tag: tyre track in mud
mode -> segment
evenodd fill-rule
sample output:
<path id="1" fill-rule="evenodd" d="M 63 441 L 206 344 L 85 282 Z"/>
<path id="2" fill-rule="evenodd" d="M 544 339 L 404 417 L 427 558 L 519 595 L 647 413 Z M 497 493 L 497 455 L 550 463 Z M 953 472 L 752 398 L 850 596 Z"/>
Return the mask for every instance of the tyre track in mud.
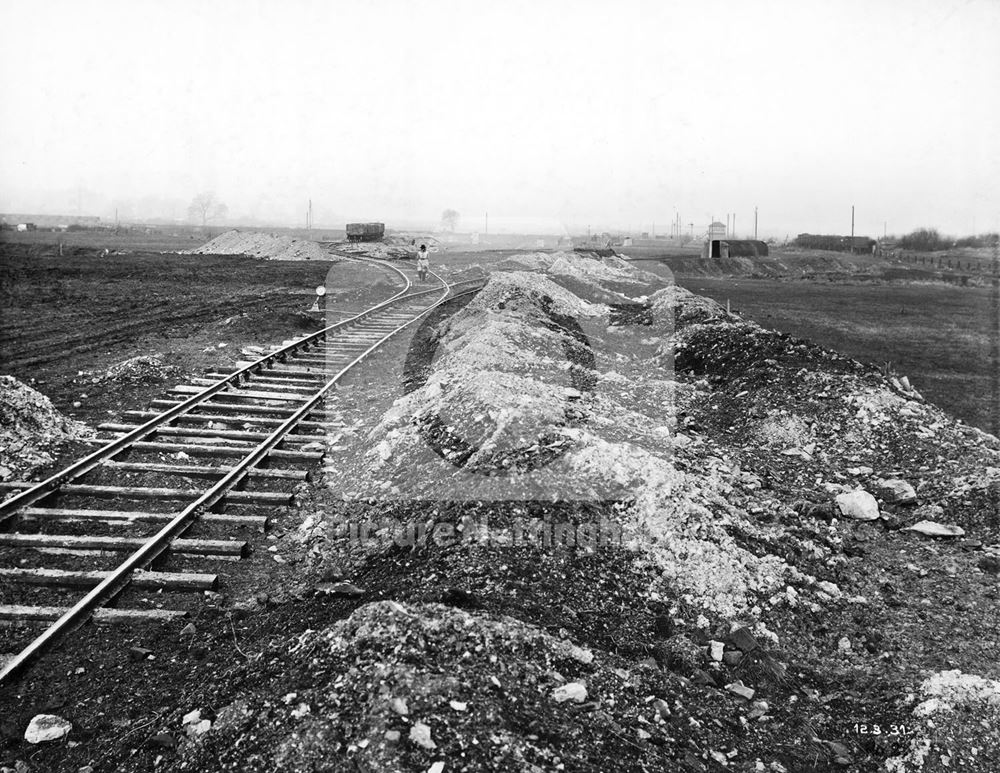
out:
<path id="1" fill-rule="evenodd" d="M 237 296 L 227 302 L 208 306 L 203 300 L 181 305 L 164 300 L 161 312 L 133 317 L 97 330 L 86 328 L 82 329 L 78 321 L 73 330 L 38 340 L 26 335 L 20 345 L 13 348 L 0 343 L 0 359 L 4 364 L 4 369 L 9 371 L 20 368 L 44 364 L 63 358 L 69 354 L 78 354 L 104 347 L 114 346 L 133 337 L 137 327 L 163 330 L 163 325 L 176 325 L 208 322 L 244 310 L 249 303 L 257 303 L 285 295 L 287 291 L 276 291 L 271 293 Z"/>

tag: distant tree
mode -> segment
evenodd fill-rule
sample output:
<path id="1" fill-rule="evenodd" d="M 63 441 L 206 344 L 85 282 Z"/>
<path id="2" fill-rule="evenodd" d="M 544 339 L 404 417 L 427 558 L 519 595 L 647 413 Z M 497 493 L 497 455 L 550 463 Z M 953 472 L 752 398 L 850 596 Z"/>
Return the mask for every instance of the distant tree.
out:
<path id="1" fill-rule="evenodd" d="M 443 228 L 452 232 L 455 231 L 459 221 L 460 216 L 458 212 L 452 209 L 445 209 L 442 213 L 441 220 Z"/>
<path id="2" fill-rule="evenodd" d="M 999 237 L 997 233 L 987 233 L 974 236 L 965 237 L 957 240 L 955 244 L 958 247 L 963 247 L 986 248 L 991 247 L 998 242 Z"/>
<path id="3" fill-rule="evenodd" d="M 228 207 L 223 203 L 218 201 L 214 193 L 206 192 L 197 195 L 192 201 L 188 208 L 188 219 L 199 223 L 204 227 L 209 220 L 221 219 L 228 213 Z"/>
<path id="4" fill-rule="evenodd" d="M 934 251 L 945 250 L 951 247 L 955 241 L 951 238 L 943 236 L 935 229 L 921 228 L 900 238 L 899 243 L 900 247 L 906 250 L 919 251 Z"/>

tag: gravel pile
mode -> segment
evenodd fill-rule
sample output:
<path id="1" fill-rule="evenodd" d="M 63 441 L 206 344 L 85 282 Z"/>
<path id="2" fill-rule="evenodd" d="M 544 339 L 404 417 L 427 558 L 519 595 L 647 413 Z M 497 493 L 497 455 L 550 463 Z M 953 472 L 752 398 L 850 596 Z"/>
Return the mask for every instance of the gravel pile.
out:
<path id="1" fill-rule="evenodd" d="M 180 252 L 184 254 L 242 255 L 250 257 L 278 260 L 332 260 L 331 255 L 316 242 L 268 233 L 239 231 L 234 229 L 221 234 L 198 248 Z"/>
<path id="2" fill-rule="evenodd" d="M 134 386 L 160 383 L 178 374 L 179 370 L 173 366 L 165 365 L 162 353 L 154 355 L 143 355 L 131 358 L 111 366 L 104 373 L 94 377 L 94 382 L 114 382 L 118 384 Z"/>
<path id="3" fill-rule="evenodd" d="M 333 253 L 341 255 L 366 257 L 376 259 L 398 259 L 415 258 L 419 248 L 415 246 L 406 246 L 395 244 L 387 244 L 379 242 L 347 242 L 338 244 L 333 249 Z M 435 250 L 429 248 L 431 252 Z"/>
<path id="4" fill-rule="evenodd" d="M 683 743 L 690 759 L 725 757 L 714 732 L 700 717 L 702 711 L 732 712 L 737 701 L 720 693 L 693 712 L 691 687 L 681 678 L 616 658 L 602 656 L 512 618 L 492 619 L 437 604 L 404 604 L 388 601 L 363 605 L 345 620 L 323 629 L 280 640 L 252 667 L 267 676 L 275 672 L 298 675 L 282 687 L 251 688 L 220 710 L 205 733 L 181 744 L 180 755 L 187 769 L 258 771 L 285 770 L 482 771 L 606 770 L 608 759 L 618 759 L 623 770 L 656 763 L 659 770 L 675 769 L 673 744 Z"/>
<path id="5" fill-rule="evenodd" d="M 2 375 L 0 379 L 0 479 L 5 480 L 13 477 L 17 474 L 24 475 L 34 468 L 53 461 L 52 451 L 62 442 L 87 436 L 91 433 L 86 426 L 62 415 L 46 396 L 8 375 Z"/>
<path id="6" fill-rule="evenodd" d="M 355 457 L 330 484 L 360 498 L 375 494 L 405 497 L 499 500 L 623 500 L 632 504 L 617 514 L 627 544 L 657 568 L 664 582 L 697 607 L 731 618 L 749 610 L 758 595 L 770 593 L 785 581 L 788 568 L 778 555 L 759 554 L 740 545 L 730 532 L 734 527 L 744 534 L 763 534 L 746 512 L 731 503 L 734 488 L 743 485 L 743 472 L 698 448 L 688 450 L 703 459 L 697 469 L 680 469 L 673 458 L 690 440 L 676 431 L 675 400 L 692 392 L 675 387 L 666 371 L 649 370 L 649 357 L 658 338 L 673 329 L 668 323 L 640 328 L 642 340 L 622 346 L 622 332 L 607 326 L 609 307 L 585 301 L 538 272 L 496 272 L 475 299 L 436 330 L 436 358 L 424 383 L 397 402 L 368 437 L 369 453 Z M 569 253 L 559 256 L 563 272 L 618 278 L 629 268 L 605 267 L 594 259 Z M 681 302 L 702 303 L 689 294 L 674 293 Z"/>

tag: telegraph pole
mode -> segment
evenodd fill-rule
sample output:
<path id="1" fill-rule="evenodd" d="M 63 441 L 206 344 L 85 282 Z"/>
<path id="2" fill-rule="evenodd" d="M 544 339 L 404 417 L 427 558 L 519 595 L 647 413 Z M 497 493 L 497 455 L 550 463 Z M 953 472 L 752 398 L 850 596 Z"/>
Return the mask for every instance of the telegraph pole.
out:
<path id="1" fill-rule="evenodd" d="M 758 209 L 755 204 L 754 211 L 754 238 L 756 241 L 757 237 Z"/>
<path id="2" fill-rule="evenodd" d="M 485 214 L 485 223 L 484 234 L 488 236 L 488 211 L 486 211 Z"/>
<path id="3" fill-rule="evenodd" d="M 855 228 L 855 207 L 856 206 L 852 205 L 851 226 L 851 237 L 854 238 Z"/>
<path id="4" fill-rule="evenodd" d="M 732 233 L 734 240 L 736 237 L 736 230 L 735 225 L 736 219 L 736 215 L 737 214 L 733 213 L 732 218 L 732 227 L 733 235 Z"/>

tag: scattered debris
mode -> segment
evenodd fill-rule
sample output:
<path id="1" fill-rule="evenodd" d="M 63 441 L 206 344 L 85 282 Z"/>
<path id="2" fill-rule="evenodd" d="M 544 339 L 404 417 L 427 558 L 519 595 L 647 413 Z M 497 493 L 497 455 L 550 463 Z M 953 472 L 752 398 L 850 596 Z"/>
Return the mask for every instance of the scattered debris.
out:
<path id="1" fill-rule="evenodd" d="M 350 597 L 358 597 L 364 595 L 365 591 L 357 586 L 347 582 L 338 582 L 334 583 L 322 582 L 317 584 L 315 589 L 317 593 Z"/>
<path id="2" fill-rule="evenodd" d="M 834 498 L 842 515 L 849 518 L 866 521 L 879 519 L 879 510 L 877 501 L 871 494 L 863 490 L 856 490 L 851 492 L 839 494 Z"/>
<path id="3" fill-rule="evenodd" d="M 46 714 L 38 714 L 32 718 L 24 733 L 24 740 L 32 744 L 45 743 L 60 740 L 69 734 L 73 727 L 70 722 L 56 715 Z"/>
<path id="4" fill-rule="evenodd" d="M 730 692 L 739 696 L 748 701 L 752 699 L 755 694 L 755 690 L 743 684 L 744 683 L 738 679 L 737 681 L 726 685 L 725 689 Z"/>
<path id="5" fill-rule="evenodd" d="M 877 482 L 876 487 L 881 498 L 890 503 L 904 504 L 915 502 L 917 498 L 916 492 L 911 484 L 904 480 L 900 479 L 885 479 Z"/>
<path id="6" fill-rule="evenodd" d="M 581 703 L 586 700 L 588 695 L 586 687 L 582 683 L 574 682 L 560 686 L 553 690 L 552 696 L 556 702 L 561 703 L 567 701 L 572 701 L 577 703 Z"/>
<path id="7" fill-rule="evenodd" d="M 915 524 L 904 528 L 905 531 L 913 531 L 926 536 L 937 537 L 957 537 L 964 536 L 965 530 L 958 526 L 942 524 L 934 521 L 926 520 L 922 520 Z"/>

